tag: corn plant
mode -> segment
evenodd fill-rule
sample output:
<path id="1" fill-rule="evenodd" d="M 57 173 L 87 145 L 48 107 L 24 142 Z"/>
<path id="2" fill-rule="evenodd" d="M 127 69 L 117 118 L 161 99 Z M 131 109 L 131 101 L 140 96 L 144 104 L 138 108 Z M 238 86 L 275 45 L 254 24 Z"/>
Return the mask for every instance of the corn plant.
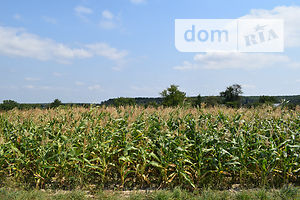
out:
<path id="1" fill-rule="evenodd" d="M 104 188 L 116 187 L 121 188 L 170 188 L 178 186 L 191 189 L 202 187 L 212 184 L 216 187 L 225 188 L 233 184 L 240 184 L 246 186 L 264 186 L 277 187 L 290 183 L 299 184 L 300 164 L 299 156 L 300 150 L 300 115 L 299 108 L 293 111 L 282 108 L 236 109 L 219 107 L 202 109 L 196 108 L 175 108 L 109 107 L 94 107 L 89 109 L 85 108 L 61 108 L 46 110 L 35 109 L 26 111 L 14 110 L 0 113 L 0 180 L 12 179 L 19 183 L 38 188 L 53 188 L 70 189 L 76 187 L 87 187 L 94 185 Z"/>

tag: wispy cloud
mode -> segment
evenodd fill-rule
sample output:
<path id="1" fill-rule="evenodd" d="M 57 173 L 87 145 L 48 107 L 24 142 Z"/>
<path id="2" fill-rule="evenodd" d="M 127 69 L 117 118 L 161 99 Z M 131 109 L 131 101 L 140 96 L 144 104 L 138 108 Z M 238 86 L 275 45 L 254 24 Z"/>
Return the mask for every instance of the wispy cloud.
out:
<path id="1" fill-rule="evenodd" d="M 70 88 L 62 87 L 58 86 L 58 87 L 43 85 L 45 86 L 41 85 L 24 85 L 22 88 L 30 90 L 35 90 L 48 91 L 50 90 L 55 91 L 59 90 L 64 91 L 70 91 Z"/>
<path id="2" fill-rule="evenodd" d="M 25 85 L 24 88 L 29 89 L 34 89 L 36 87 L 33 85 Z"/>
<path id="3" fill-rule="evenodd" d="M 146 0 L 130 0 L 131 3 L 136 4 L 141 4 L 146 3 Z"/>
<path id="4" fill-rule="evenodd" d="M 116 28 L 120 23 L 120 16 L 118 16 L 114 15 L 111 11 L 107 10 L 103 10 L 105 11 L 102 11 L 102 17 L 99 24 L 101 28 L 108 30 Z"/>
<path id="5" fill-rule="evenodd" d="M 102 29 L 110 30 L 116 28 L 116 25 L 113 21 L 109 20 L 101 20 L 99 24 Z"/>
<path id="6" fill-rule="evenodd" d="M 122 69 L 123 66 L 127 64 L 128 60 L 127 57 L 129 53 L 125 50 L 119 50 L 115 48 L 109 46 L 108 44 L 104 43 L 94 43 L 96 44 L 92 44 L 86 45 L 87 49 L 91 52 L 96 56 L 101 56 L 113 61 L 115 64 L 116 65 L 111 68 L 118 71 L 118 70 Z"/>
<path id="7" fill-rule="evenodd" d="M 104 43 L 94 43 L 96 44 L 92 44 L 86 45 L 87 49 L 95 55 L 102 56 L 114 61 L 122 61 L 128 54 L 128 52 L 124 50 L 120 51 L 117 49 L 109 46 L 108 44 Z"/>
<path id="8" fill-rule="evenodd" d="M 43 16 L 42 19 L 46 22 L 52 24 L 57 24 L 57 20 L 53 18 L 47 16 Z"/>
<path id="9" fill-rule="evenodd" d="M 26 77 L 23 79 L 26 81 L 40 81 L 41 79 L 40 78 Z"/>
<path id="10" fill-rule="evenodd" d="M 81 86 L 85 85 L 85 83 L 81 81 L 76 81 L 75 84 L 77 86 Z"/>
<path id="11" fill-rule="evenodd" d="M 256 85 L 250 84 L 242 84 L 242 88 L 251 89 L 255 89 L 256 87 Z"/>
<path id="12" fill-rule="evenodd" d="M 101 86 L 97 84 L 93 85 L 92 85 L 88 87 L 88 90 L 93 91 L 102 91 L 103 90 Z"/>
<path id="13" fill-rule="evenodd" d="M 158 95 L 158 91 L 161 91 L 163 87 L 152 85 L 146 85 L 148 86 L 142 85 L 132 85 L 131 87 L 130 85 L 130 90 L 127 92 L 133 96 L 156 96 Z"/>
<path id="14" fill-rule="evenodd" d="M 284 55 L 272 54 L 254 53 L 248 54 L 250 53 L 223 52 L 213 53 L 197 54 L 195 55 L 192 62 L 188 61 L 184 61 L 183 64 L 174 67 L 174 69 L 179 70 L 184 70 L 207 69 L 254 69 L 275 66 L 281 66 L 294 68 L 296 67 L 300 67 L 300 63 L 292 61 L 288 56 Z"/>
<path id="15" fill-rule="evenodd" d="M 117 63 L 117 65 L 124 64 L 125 62 L 125 57 L 127 56 L 128 52 L 124 50 L 120 50 L 116 49 L 105 43 L 96 43 L 84 45 L 80 48 L 71 48 L 66 45 L 47 38 L 42 38 L 36 35 L 28 33 L 23 29 L 19 28 L 15 28 L 5 27 L 0 26 L 0 54 L 5 55 L 31 58 L 41 60 L 43 61 L 52 60 L 63 63 L 68 63 L 75 59 L 80 59 L 89 58 L 93 57 L 98 56 L 104 57 L 113 61 Z"/>
<path id="16" fill-rule="evenodd" d="M 93 10 L 90 8 L 82 6 L 78 6 L 74 8 L 75 14 L 83 20 L 83 21 L 87 22 L 89 21 L 87 17 L 89 15 L 93 14 Z"/>
<path id="17" fill-rule="evenodd" d="M 54 72 L 53 74 L 52 72 L 53 76 L 58 77 L 64 76 L 63 75 L 63 74 L 58 72 Z"/>
<path id="18" fill-rule="evenodd" d="M 88 15 L 93 13 L 93 10 L 87 7 L 82 6 L 78 6 L 74 8 L 74 12 L 75 10 L 76 14 L 81 15 Z"/>
<path id="19" fill-rule="evenodd" d="M 112 13 L 108 10 L 104 10 L 102 13 L 102 17 L 106 19 L 109 19 L 110 20 L 114 18 L 114 14 Z"/>

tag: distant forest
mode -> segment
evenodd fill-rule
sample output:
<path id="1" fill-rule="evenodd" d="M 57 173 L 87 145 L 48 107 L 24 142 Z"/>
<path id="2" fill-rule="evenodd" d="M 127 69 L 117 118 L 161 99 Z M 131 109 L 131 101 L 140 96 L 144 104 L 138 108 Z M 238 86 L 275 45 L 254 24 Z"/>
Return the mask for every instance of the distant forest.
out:
<path id="1" fill-rule="evenodd" d="M 275 99 L 268 103 L 271 104 L 275 104 L 275 105 L 279 104 L 284 100 L 288 105 L 293 106 L 300 105 L 300 95 L 294 95 L 290 96 L 242 96 L 241 98 L 241 102 L 242 106 L 250 107 L 253 106 L 257 106 L 268 102 L 264 102 L 260 101 L 263 97 L 268 97 L 273 99 Z M 123 103 L 125 104 L 123 105 L 134 105 L 132 104 L 145 106 L 162 105 L 163 99 L 163 97 L 149 98 L 145 97 L 127 98 L 121 97 L 119 98 L 114 98 L 104 101 L 100 104 L 98 105 L 114 106 L 118 106 Z M 214 105 L 222 104 L 221 97 L 219 96 L 205 96 L 201 97 L 201 102 L 206 104 L 207 105 L 216 106 Z M 197 99 L 196 95 L 195 97 L 186 97 L 186 102 L 191 104 Z"/>

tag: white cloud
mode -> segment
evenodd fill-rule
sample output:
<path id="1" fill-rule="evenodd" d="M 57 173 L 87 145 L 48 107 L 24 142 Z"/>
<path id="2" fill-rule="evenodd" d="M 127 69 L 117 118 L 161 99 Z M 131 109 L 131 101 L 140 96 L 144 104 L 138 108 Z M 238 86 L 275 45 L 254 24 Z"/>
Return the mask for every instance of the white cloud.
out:
<path id="1" fill-rule="evenodd" d="M 88 49 L 96 56 L 101 56 L 111 60 L 115 62 L 117 64 L 111 69 L 119 71 L 127 62 L 127 59 L 128 51 L 124 50 L 119 50 L 115 48 L 111 47 L 105 43 L 94 43 L 96 44 L 92 44 L 86 45 L 87 49 Z"/>
<path id="2" fill-rule="evenodd" d="M 114 18 L 113 12 L 112 14 L 109 10 L 104 10 L 102 13 L 102 17 L 106 19 L 109 19 L 110 20 Z"/>
<path id="3" fill-rule="evenodd" d="M 82 6 L 78 6 L 74 8 L 75 13 L 81 20 L 85 22 L 89 22 L 89 20 L 87 16 L 93 14 L 93 10 L 90 8 Z"/>
<path id="4" fill-rule="evenodd" d="M 156 91 L 161 91 L 163 87 L 156 86 L 152 86 L 148 85 L 150 86 L 136 85 L 132 85 L 131 87 L 130 85 L 130 90 L 126 91 L 127 92 L 131 95 L 134 96 L 155 96 L 159 93 Z"/>
<path id="5" fill-rule="evenodd" d="M 42 19 L 46 22 L 52 24 L 57 24 L 57 20 L 53 18 L 45 16 L 43 16 Z"/>
<path id="6" fill-rule="evenodd" d="M 146 0 L 130 0 L 131 3 L 135 4 L 139 4 L 146 3 Z"/>
<path id="7" fill-rule="evenodd" d="M 33 85 L 25 85 L 24 88 L 29 89 L 34 89 L 36 87 Z"/>
<path id="8" fill-rule="evenodd" d="M 105 43 L 96 43 L 94 44 L 90 44 L 85 46 L 91 51 L 89 52 L 91 52 L 96 55 L 105 57 L 111 60 L 118 61 L 122 61 L 128 54 L 128 52 L 124 50 L 122 51 L 120 51 L 115 48 L 111 47 Z"/>
<path id="9" fill-rule="evenodd" d="M 87 7 L 82 6 L 78 6 L 74 8 L 74 9 L 76 13 L 76 14 L 81 16 L 82 15 L 88 15 L 93 13 L 93 10 Z"/>
<path id="10" fill-rule="evenodd" d="M 109 20 L 101 20 L 99 24 L 102 29 L 110 30 L 116 28 L 116 25 L 113 21 Z"/>
<path id="11" fill-rule="evenodd" d="M 250 84 L 242 84 L 242 88 L 251 89 L 255 89 L 256 87 L 256 85 Z"/>
<path id="12" fill-rule="evenodd" d="M 77 86 L 81 86 L 85 85 L 85 83 L 80 81 L 76 81 L 75 84 Z"/>
<path id="13" fill-rule="evenodd" d="M 242 17 L 240 18 L 275 18 L 284 19 L 285 25 L 284 23 L 285 45 L 287 47 L 295 47 L 300 46 L 300 36 L 299 38 L 300 32 L 300 7 L 298 6 L 277 6 L 271 10 L 259 9 L 252 9 L 249 14 Z"/>
<path id="14" fill-rule="evenodd" d="M 103 29 L 109 30 L 112 29 L 117 28 L 120 23 L 120 16 L 118 16 L 114 15 L 111 11 L 107 10 L 104 10 L 102 13 L 102 17 L 99 23 L 100 27 Z"/>
<path id="15" fill-rule="evenodd" d="M 222 52 L 222 53 L 216 53 L 196 54 L 194 57 L 193 62 L 185 61 L 180 65 L 173 68 L 179 70 L 207 69 L 227 69 L 234 68 L 239 69 L 237 68 L 244 69 L 254 69 L 279 65 L 286 67 L 300 67 L 300 63 L 295 62 L 291 61 L 289 57 L 285 55 L 275 54 L 251 53 Z"/>
<path id="16" fill-rule="evenodd" d="M 55 73 L 54 71 L 53 76 L 57 77 L 61 77 L 63 74 L 56 72 Z"/>
<path id="17" fill-rule="evenodd" d="M 23 79 L 26 81 L 39 81 L 40 79 L 40 78 L 26 77 Z"/>
<path id="18" fill-rule="evenodd" d="M 48 60 L 54 60 L 58 62 L 64 63 L 68 63 L 74 59 L 81 59 L 93 57 L 97 56 L 101 56 L 114 61 L 119 65 L 120 63 L 124 63 L 124 60 L 128 53 L 127 51 L 122 51 L 112 47 L 105 43 L 96 43 L 92 44 L 84 45 L 80 48 L 71 48 L 64 44 L 46 38 L 42 38 L 36 35 L 28 33 L 24 29 L 16 28 L 4 27 L 0 26 L 0 54 L 5 55 L 31 58 L 45 61 Z"/>
<path id="19" fill-rule="evenodd" d="M 43 39 L 36 35 L 28 33 L 22 29 L 11 28 L 7 27 L 0 27 L 0 53 L 12 56 L 17 56 L 33 58 L 41 60 L 51 60 L 62 61 L 66 59 L 80 58 L 84 58 L 91 57 L 91 54 L 87 51 L 83 49 L 74 49 L 70 48 L 65 45 L 60 43 L 56 43 L 55 41 L 48 39 Z"/>
<path id="20" fill-rule="evenodd" d="M 45 86 L 41 85 L 43 86 L 37 85 L 39 86 L 35 85 L 24 85 L 23 88 L 30 90 L 42 90 L 46 91 L 53 90 L 51 91 L 63 90 L 61 91 L 67 90 L 69 91 L 70 89 L 69 88 L 61 87 L 56 87 L 44 85 Z"/>
<path id="21" fill-rule="evenodd" d="M 97 91 L 102 90 L 102 87 L 100 85 L 96 84 L 96 85 L 89 86 L 88 89 L 88 90 L 93 91 Z"/>
<path id="22" fill-rule="evenodd" d="M 296 82 L 300 82 L 300 79 L 299 79 L 297 80 L 296 81 Z"/>

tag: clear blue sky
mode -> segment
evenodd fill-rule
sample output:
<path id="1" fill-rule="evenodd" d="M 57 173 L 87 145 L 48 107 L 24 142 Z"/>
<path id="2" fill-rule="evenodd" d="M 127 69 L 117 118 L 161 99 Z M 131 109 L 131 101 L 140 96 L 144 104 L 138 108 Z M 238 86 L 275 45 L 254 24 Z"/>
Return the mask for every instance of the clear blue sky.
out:
<path id="1" fill-rule="evenodd" d="M 228 86 L 235 83 L 241 84 L 245 95 L 285 95 L 300 94 L 300 59 L 299 55 L 300 45 L 300 2 L 287 0 L 226 0 L 184 0 L 62 0 L 43 1 L 37 0 L 2 0 L 0 7 L 0 100 L 11 99 L 21 102 L 49 102 L 56 98 L 60 99 L 64 102 L 90 102 L 95 103 L 111 98 L 123 96 L 130 97 L 154 97 L 171 84 L 179 85 L 181 90 L 185 91 L 188 96 L 197 95 L 217 95 Z M 174 19 L 233 19 L 243 17 L 247 15 L 257 18 L 264 17 L 284 18 L 285 22 L 285 51 L 281 53 L 252 53 L 219 55 L 213 54 L 181 53 L 176 50 L 174 42 Z M 215 67 L 210 68 L 206 66 L 206 62 L 215 63 Z"/>

